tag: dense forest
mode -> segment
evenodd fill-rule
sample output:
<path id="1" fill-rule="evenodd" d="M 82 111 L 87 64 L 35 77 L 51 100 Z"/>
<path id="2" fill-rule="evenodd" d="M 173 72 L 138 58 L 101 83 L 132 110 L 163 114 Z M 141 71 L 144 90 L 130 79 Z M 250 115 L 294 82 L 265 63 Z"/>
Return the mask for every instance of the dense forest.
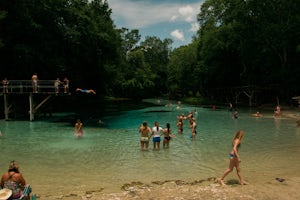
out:
<path id="1" fill-rule="evenodd" d="M 203 3 L 197 17 L 200 27 L 192 42 L 188 45 L 172 49 L 172 40 L 168 38 L 162 39 L 155 36 L 147 36 L 142 42 L 139 30 L 131 30 L 125 27 L 120 28 L 116 27 L 111 17 L 112 12 L 107 0 L 0 0 L 0 50 L 1 78 L 14 79 L 30 79 L 33 73 L 37 73 L 40 79 L 52 79 L 68 77 L 73 90 L 77 87 L 96 89 L 98 96 L 127 97 L 143 98 L 158 96 L 164 96 L 168 98 L 198 97 L 229 100 L 225 93 L 231 88 L 246 86 L 251 86 L 257 90 L 263 90 L 260 98 L 268 100 L 267 93 L 274 98 L 279 96 L 287 101 L 300 94 L 300 14 L 298 10 L 300 6 L 300 1 L 288 0 L 207 0 Z"/>

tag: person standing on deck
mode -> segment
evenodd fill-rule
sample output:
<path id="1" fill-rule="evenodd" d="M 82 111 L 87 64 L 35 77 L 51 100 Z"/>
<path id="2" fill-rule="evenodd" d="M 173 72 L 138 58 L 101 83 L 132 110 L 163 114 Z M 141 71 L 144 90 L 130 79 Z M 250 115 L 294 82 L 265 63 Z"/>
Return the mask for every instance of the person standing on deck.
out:
<path id="1" fill-rule="evenodd" d="M 60 79 L 58 78 L 54 81 L 55 93 L 58 94 L 59 92 L 59 87 L 61 83 Z"/>
<path id="2" fill-rule="evenodd" d="M 64 89 L 64 93 L 67 93 L 69 88 L 69 81 L 67 77 L 65 77 L 63 81 Z"/>
<path id="3" fill-rule="evenodd" d="M 32 75 L 32 81 L 33 89 L 33 93 L 37 93 L 38 91 L 38 77 L 36 73 Z"/>
<path id="4" fill-rule="evenodd" d="M 5 78 L 2 80 L 3 88 L 3 93 L 8 93 L 8 88 L 9 80 L 8 82 L 7 78 Z"/>

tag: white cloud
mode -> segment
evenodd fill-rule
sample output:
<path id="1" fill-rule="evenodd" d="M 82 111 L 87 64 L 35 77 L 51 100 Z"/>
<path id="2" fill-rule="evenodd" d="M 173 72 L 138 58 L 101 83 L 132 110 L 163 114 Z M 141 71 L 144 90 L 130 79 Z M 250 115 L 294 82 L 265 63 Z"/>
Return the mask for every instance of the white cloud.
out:
<path id="1" fill-rule="evenodd" d="M 175 20 L 179 17 L 175 15 L 173 16 L 172 16 L 170 21 L 172 22 L 177 21 Z"/>
<path id="2" fill-rule="evenodd" d="M 112 10 L 112 18 L 115 24 L 118 28 L 125 27 L 129 29 L 138 29 L 143 36 L 156 36 L 162 38 L 167 38 L 171 35 L 174 41 L 173 45 L 181 45 L 191 41 L 192 33 L 195 33 L 199 28 L 197 21 L 197 15 L 200 11 L 200 7 L 204 0 L 198 0 L 196 4 L 194 0 L 186 0 L 185 3 L 178 3 L 183 1 L 163 0 L 107 0 L 109 6 Z"/>
<path id="3" fill-rule="evenodd" d="M 191 22 L 196 20 L 197 11 L 199 13 L 201 3 L 195 3 L 183 6 L 178 3 L 148 3 L 144 1 L 136 1 L 134 2 L 130 0 L 108 0 L 108 4 L 112 10 L 114 18 L 116 18 L 122 21 L 122 26 L 132 29 L 137 29 L 147 27 L 158 23 L 180 21 Z"/>
<path id="4" fill-rule="evenodd" d="M 199 24 L 196 22 L 195 22 L 191 24 L 191 28 L 188 30 L 191 32 L 197 32 L 199 29 Z"/>
<path id="5" fill-rule="evenodd" d="M 178 10 L 179 13 L 183 18 L 186 22 L 191 22 L 196 20 L 196 14 L 195 10 L 192 6 L 188 5 L 186 6 L 180 7 Z"/>
<path id="6" fill-rule="evenodd" d="M 184 33 L 181 31 L 177 29 L 173 31 L 172 31 L 170 35 L 175 39 L 177 40 L 184 41 L 185 41 Z"/>
<path id="7" fill-rule="evenodd" d="M 111 9 L 112 7 L 113 16 L 122 20 L 123 23 L 122 26 L 132 29 L 137 29 L 147 27 L 151 25 L 159 23 L 166 22 L 170 20 L 172 16 L 176 16 L 177 7 L 176 4 L 168 4 L 164 3 L 160 4 L 152 4 L 144 2 L 133 2 L 129 0 L 108 0 L 108 3 Z"/>

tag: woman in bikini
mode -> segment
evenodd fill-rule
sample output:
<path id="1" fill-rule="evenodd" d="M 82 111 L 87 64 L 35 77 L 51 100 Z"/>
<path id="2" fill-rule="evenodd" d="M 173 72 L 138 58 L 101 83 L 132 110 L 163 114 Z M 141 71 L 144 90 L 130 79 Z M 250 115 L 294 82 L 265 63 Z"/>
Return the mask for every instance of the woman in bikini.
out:
<path id="1" fill-rule="evenodd" d="M 148 127 L 147 122 L 143 122 L 140 128 L 139 129 L 140 134 L 141 132 L 140 142 L 141 150 L 145 150 L 144 149 L 145 146 L 147 151 L 148 151 L 149 144 L 149 140 L 150 138 L 149 137 L 152 133 L 150 127 Z"/>
<path id="2" fill-rule="evenodd" d="M 168 123 L 167 122 L 166 127 L 163 131 L 164 137 L 163 143 L 163 147 L 169 147 L 169 145 L 170 141 L 173 136 L 172 131 L 170 127 L 170 123 Z"/>
<path id="3" fill-rule="evenodd" d="M 241 144 L 241 142 L 244 136 L 244 132 L 241 130 L 239 130 L 235 135 L 232 141 L 232 149 L 230 153 L 229 154 L 229 161 L 230 159 L 229 167 L 224 173 L 220 179 L 221 184 L 225 186 L 224 179 L 228 174 L 232 172 L 234 167 L 236 168 L 237 174 L 239 178 L 240 182 L 241 185 L 245 185 L 248 184 L 243 178 L 241 174 L 240 164 L 241 160 L 239 154 L 238 155 L 238 150 Z"/>

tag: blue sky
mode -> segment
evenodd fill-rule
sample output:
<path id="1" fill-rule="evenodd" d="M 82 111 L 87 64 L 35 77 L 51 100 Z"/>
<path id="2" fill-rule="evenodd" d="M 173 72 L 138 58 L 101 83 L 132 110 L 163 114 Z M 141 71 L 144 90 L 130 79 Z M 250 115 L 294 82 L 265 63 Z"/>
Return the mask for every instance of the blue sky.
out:
<path id="1" fill-rule="evenodd" d="M 141 35 L 143 41 L 145 36 L 155 36 L 161 38 L 159 39 L 171 38 L 173 41 L 172 47 L 175 48 L 184 45 L 189 44 L 198 29 L 197 15 L 200 11 L 200 7 L 204 0 L 106 0 L 112 10 L 112 18 L 118 29 L 124 27 L 130 29 L 138 29 Z"/>

